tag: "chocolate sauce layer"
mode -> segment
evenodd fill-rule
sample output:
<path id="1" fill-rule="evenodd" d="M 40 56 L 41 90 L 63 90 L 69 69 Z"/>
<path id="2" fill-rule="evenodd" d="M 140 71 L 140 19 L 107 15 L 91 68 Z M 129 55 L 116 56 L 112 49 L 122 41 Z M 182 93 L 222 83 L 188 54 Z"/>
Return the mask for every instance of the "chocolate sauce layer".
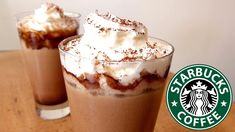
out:
<path id="1" fill-rule="evenodd" d="M 23 29 L 18 28 L 19 35 L 21 40 L 24 42 L 26 48 L 31 49 L 39 49 L 43 48 L 54 49 L 58 48 L 58 44 L 64 39 L 71 36 L 77 35 L 77 29 L 74 29 L 74 31 L 66 31 L 60 30 L 53 32 L 43 33 L 45 32 L 30 31 L 26 31 Z"/>

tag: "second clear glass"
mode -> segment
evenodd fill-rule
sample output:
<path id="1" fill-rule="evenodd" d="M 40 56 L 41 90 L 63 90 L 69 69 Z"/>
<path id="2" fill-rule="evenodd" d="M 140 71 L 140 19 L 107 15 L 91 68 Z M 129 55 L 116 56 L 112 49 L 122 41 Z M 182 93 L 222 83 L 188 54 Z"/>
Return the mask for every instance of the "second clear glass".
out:
<path id="1" fill-rule="evenodd" d="M 21 44 L 23 54 L 23 58 L 27 74 L 28 74 L 30 82 L 32 87 L 36 105 L 36 109 L 39 116 L 44 119 L 56 119 L 61 118 L 66 116 L 71 112 L 68 106 L 67 97 L 65 86 L 63 78 L 59 56 L 58 45 L 62 40 L 66 38 L 74 35 L 78 35 L 80 16 L 82 16 L 78 13 L 70 12 L 65 12 L 67 16 L 75 19 L 78 25 L 71 30 L 66 31 L 65 29 L 61 29 L 57 31 L 50 32 L 46 32 L 39 30 L 31 30 L 22 26 L 27 19 L 27 17 L 31 16 L 34 12 L 25 12 L 17 15 L 17 27 Z"/>

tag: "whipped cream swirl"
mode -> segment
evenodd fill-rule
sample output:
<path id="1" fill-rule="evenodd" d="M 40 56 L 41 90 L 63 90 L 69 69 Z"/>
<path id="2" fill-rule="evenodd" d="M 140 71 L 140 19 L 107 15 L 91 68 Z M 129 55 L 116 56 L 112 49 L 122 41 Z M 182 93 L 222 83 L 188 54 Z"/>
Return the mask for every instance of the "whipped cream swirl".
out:
<path id="1" fill-rule="evenodd" d="M 41 7 L 35 10 L 34 13 L 33 18 L 36 22 L 41 23 L 45 23 L 51 20 L 56 19 L 60 19 L 64 17 L 64 13 L 63 9 L 56 5 L 51 3 L 49 3 L 41 5 Z"/>

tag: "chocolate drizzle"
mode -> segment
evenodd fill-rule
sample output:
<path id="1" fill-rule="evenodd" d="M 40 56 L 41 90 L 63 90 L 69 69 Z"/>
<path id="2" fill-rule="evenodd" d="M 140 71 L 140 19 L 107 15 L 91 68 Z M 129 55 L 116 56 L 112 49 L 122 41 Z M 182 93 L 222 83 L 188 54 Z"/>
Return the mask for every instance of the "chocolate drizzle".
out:
<path id="1" fill-rule="evenodd" d="M 140 78 L 136 80 L 132 83 L 128 85 L 124 85 L 120 83 L 120 82 L 109 75 L 107 74 L 98 74 L 100 73 L 93 74 L 89 74 L 85 73 L 78 77 L 75 76 L 75 75 L 68 71 L 64 68 L 62 69 L 68 74 L 72 76 L 78 80 L 86 89 L 100 89 L 100 86 L 99 81 L 101 76 L 104 76 L 106 80 L 106 81 L 110 88 L 124 92 L 128 90 L 133 90 L 144 80 L 150 83 L 154 81 L 160 80 L 165 81 L 166 77 L 167 77 L 168 71 L 166 71 L 166 73 L 163 78 L 157 74 L 153 74 L 146 72 L 142 71 L 140 74 L 141 76 Z"/>
<path id="2" fill-rule="evenodd" d="M 137 81 L 133 81 L 135 82 L 126 86 L 121 84 L 118 80 L 116 80 L 110 76 L 108 75 L 104 75 L 106 79 L 107 84 L 113 89 L 123 91 L 121 92 L 125 92 L 127 90 L 134 90 L 138 85 L 141 81 L 135 80 Z"/>

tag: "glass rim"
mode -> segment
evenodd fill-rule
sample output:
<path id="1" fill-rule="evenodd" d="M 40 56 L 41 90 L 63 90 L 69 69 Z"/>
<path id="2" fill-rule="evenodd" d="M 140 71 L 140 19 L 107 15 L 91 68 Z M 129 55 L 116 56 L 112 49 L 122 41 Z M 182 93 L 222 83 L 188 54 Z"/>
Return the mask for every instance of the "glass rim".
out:
<path id="1" fill-rule="evenodd" d="M 121 63 L 119 62 L 125 63 L 129 63 L 133 62 L 131 63 L 138 62 L 144 62 L 142 61 L 146 62 L 151 61 L 161 60 L 168 57 L 172 56 L 175 50 L 174 46 L 170 43 L 162 39 L 150 36 L 148 36 L 148 38 L 152 38 L 152 39 L 160 41 L 169 46 L 171 46 L 169 47 L 173 50 L 171 51 L 170 52 L 170 53 L 164 56 L 152 59 L 147 60 L 141 59 L 143 60 L 131 60 L 127 61 L 113 60 L 109 61 L 105 60 L 96 60 L 99 62 L 106 62 L 113 63 L 111 62 L 117 63 Z M 64 51 L 62 48 L 64 44 L 64 43 L 68 43 L 68 42 L 73 40 L 76 39 L 80 38 L 84 35 L 82 34 L 80 35 L 71 36 L 61 41 L 58 46 L 59 52 L 61 52 L 65 54 L 69 54 L 67 55 L 74 57 L 72 58 L 77 58 L 78 56 L 68 52 L 69 51 Z M 83 59 L 88 59 L 90 58 L 83 57 Z"/>
<path id="2" fill-rule="evenodd" d="M 29 15 L 33 15 L 34 14 L 34 10 L 30 11 L 25 11 L 18 13 L 17 12 L 14 16 L 16 19 L 18 21 L 25 17 Z M 82 15 L 81 14 L 81 13 L 73 11 L 69 11 L 65 10 L 64 13 L 64 15 L 75 18 L 80 19 Z M 76 14 L 76 16 L 70 16 L 67 14 Z"/>

